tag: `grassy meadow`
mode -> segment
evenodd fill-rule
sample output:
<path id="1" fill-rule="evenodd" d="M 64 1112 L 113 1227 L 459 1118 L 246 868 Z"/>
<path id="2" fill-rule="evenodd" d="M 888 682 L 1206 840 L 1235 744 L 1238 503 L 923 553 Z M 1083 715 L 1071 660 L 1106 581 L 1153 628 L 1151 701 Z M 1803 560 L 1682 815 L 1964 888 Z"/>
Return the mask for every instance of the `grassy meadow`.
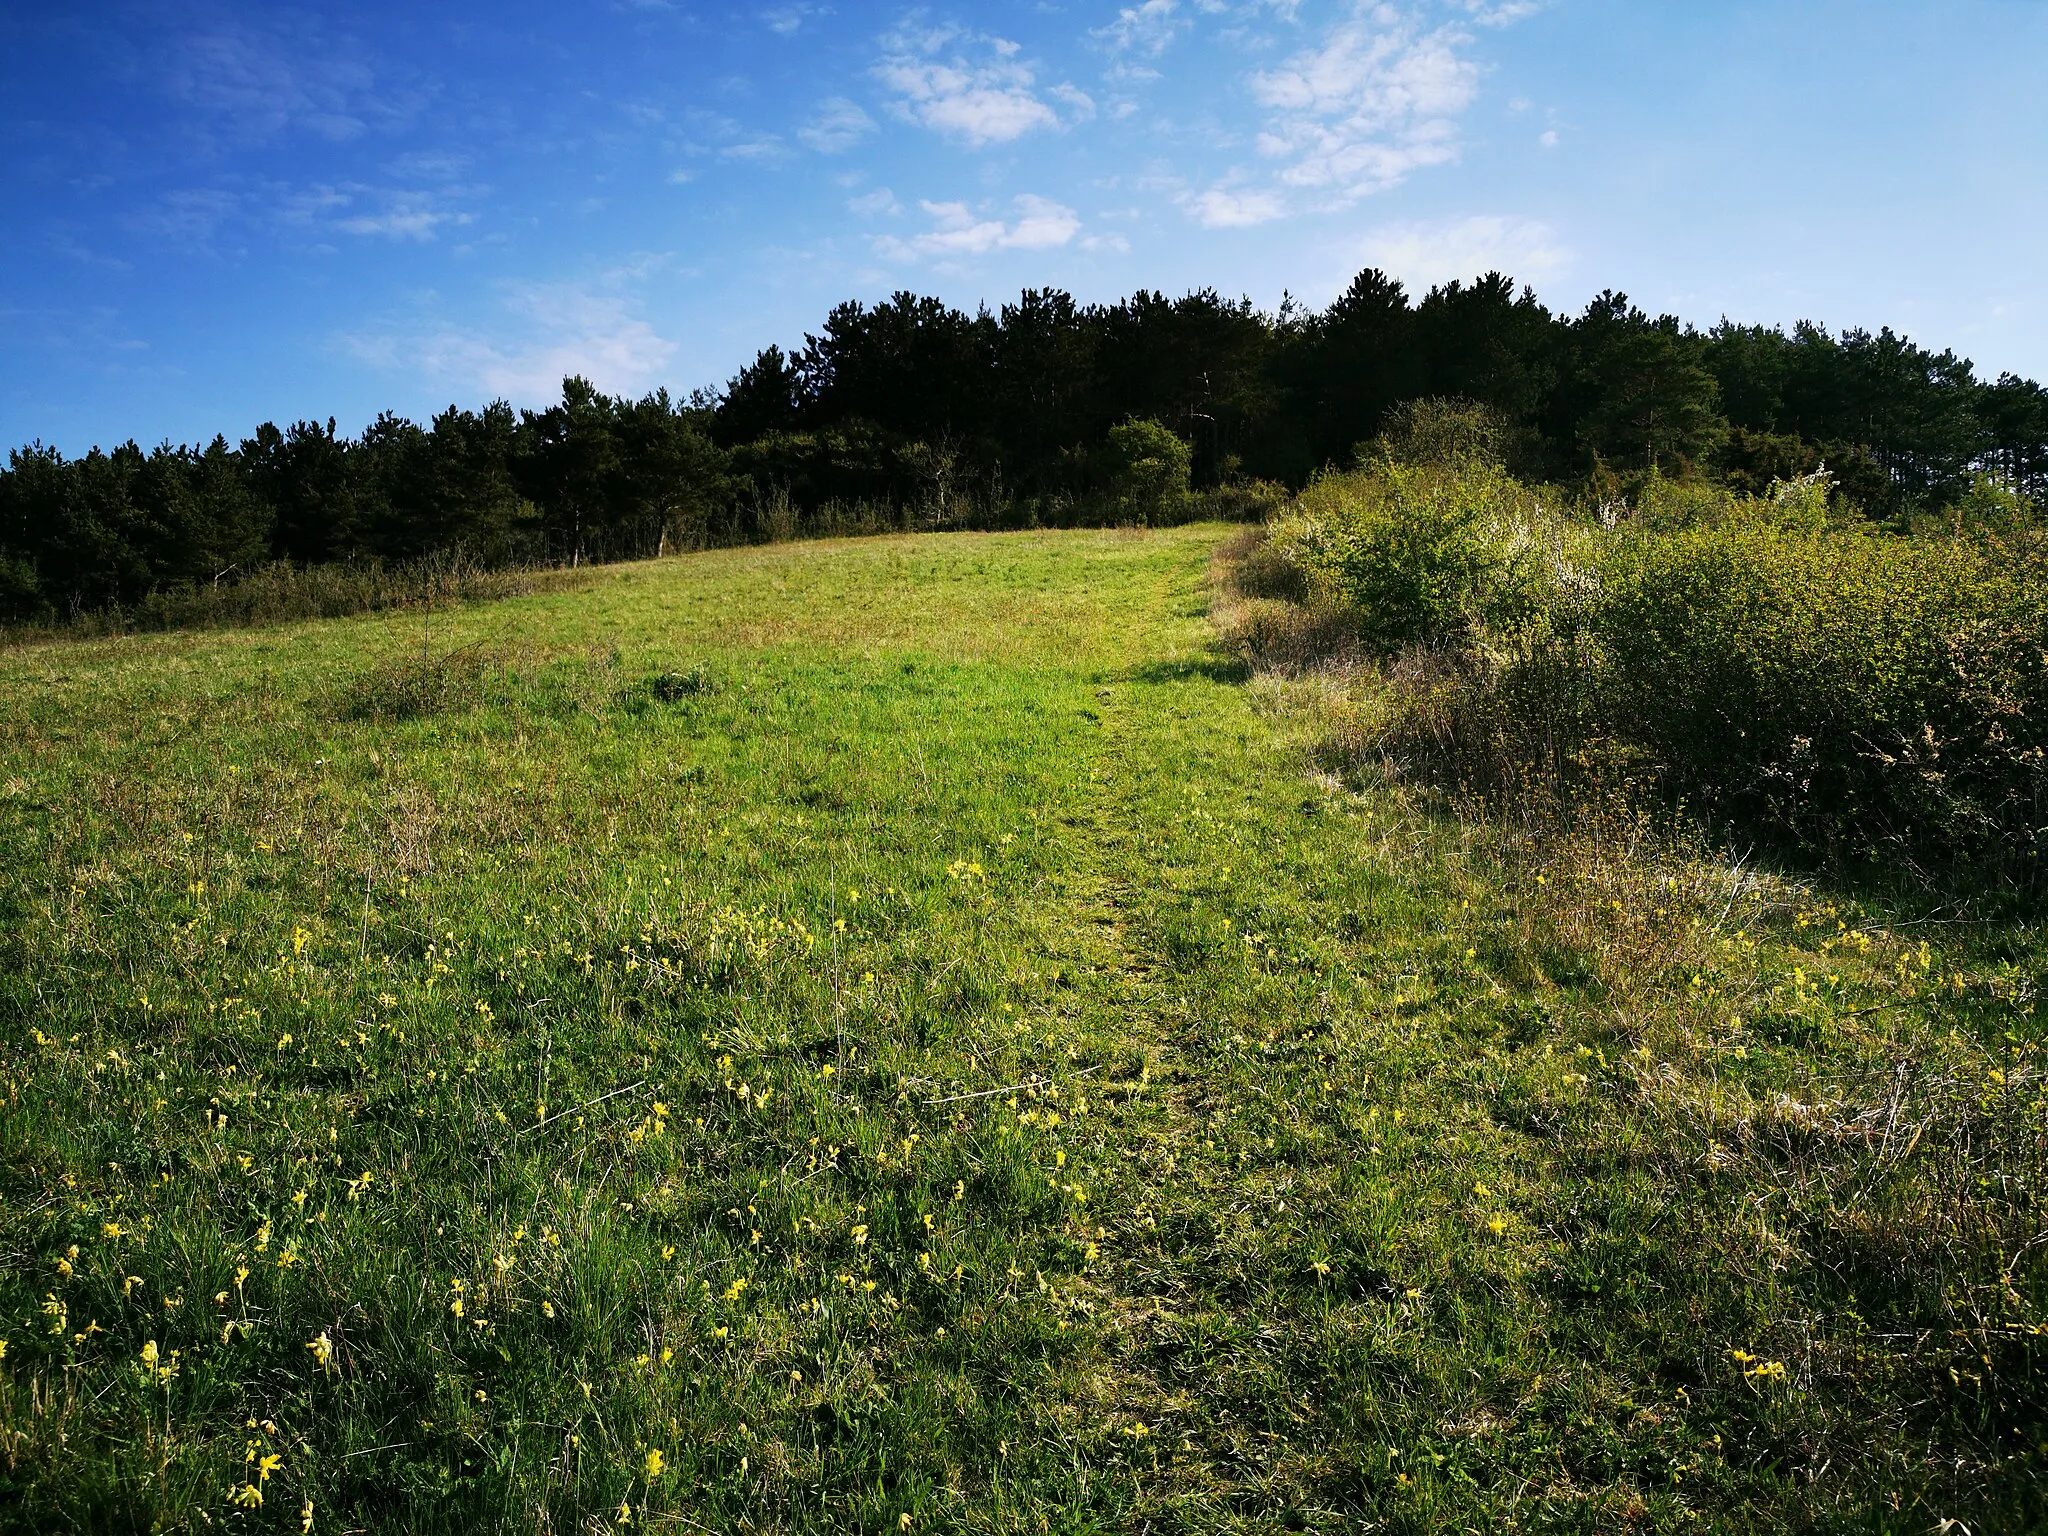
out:
<path id="1" fill-rule="evenodd" d="M 502 601 L 269 628 L 23 646 L 0 654 L 0 1522 L 23 1531 L 1804 1531 L 2038 1528 L 2047 1441 L 2040 936 L 2025 920 L 1966 923 L 1674 848 L 1622 816 L 1558 841 L 1521 840 L 1328 757 L 1329 679 L 1253 674 L 1218 645 L 1211 609 L 1228 528 L 944 535 L 756 547 L 608 568 Z"/>

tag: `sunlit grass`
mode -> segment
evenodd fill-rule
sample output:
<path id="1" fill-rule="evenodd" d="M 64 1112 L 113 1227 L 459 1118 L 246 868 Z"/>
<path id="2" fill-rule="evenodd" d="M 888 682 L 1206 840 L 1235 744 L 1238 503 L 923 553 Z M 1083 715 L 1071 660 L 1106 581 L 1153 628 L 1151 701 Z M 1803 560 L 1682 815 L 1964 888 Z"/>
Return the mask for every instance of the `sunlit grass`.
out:
<path id="1" fill-rule="evenodd" d="M 936 537 L 736 551 L 599 571 L 582 590 L 287 629 L 23 649 L 0 658 L 0 1244 L 0 1517 L 20 1529 L 829 1530 L 1865 1528 L 2028 1507 L 2038 1415 L 2039 1259 L 1992 1260 L 2036 1209 L 2041 1097 L 2026 964 L 1897 931 L 1795 886 L 1590 850 L 1547 869 L 1386 789 L 1313 772 L 1314 710 L 1216 658 L 1204 574 L 1220 528 Z"/>

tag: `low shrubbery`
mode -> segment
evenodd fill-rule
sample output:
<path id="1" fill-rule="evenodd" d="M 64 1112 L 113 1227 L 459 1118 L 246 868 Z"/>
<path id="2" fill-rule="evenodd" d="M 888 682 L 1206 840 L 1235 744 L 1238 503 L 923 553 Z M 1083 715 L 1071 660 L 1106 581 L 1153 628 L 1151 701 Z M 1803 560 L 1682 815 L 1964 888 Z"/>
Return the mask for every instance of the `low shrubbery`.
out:
<path id="1" fill-rule="evenodd" d="M 2048 551 L 2034 541 L 1962 536 L 1904 539 L 1835 528 L 1785 528 L 1751 516 L 1671 532 L 1614 538 L 1604 552 L 1597 597 L 1584 611 L 1596 669 L 1591 707 L 1602 728 L 1646 747 L 1679 787 L 1731 815 L 1777 827 L 1810 846 L 1978 854 L 2002 845 L 2030 853 L 2048 807 L 2043 769 L 2048 723 L 2043 647 L 2048 640 Z"/>
<path id="2" fill-rule="evenodd" d="M 1468 788 L 1499 796 L 1596 777 L 1657 790 L 1705 815 L 1829 857 L 1893 854 L 1921 862 L 1989 857 L 2031 859 L 2048 814 L 2048 545 L 2023 505 L 1987 492 L 1977 500 L 1998 513 L 1900 537 L 1830 513 L 1823 475 L 1778 484 L 1763 498 L 1653 480 L 1630 503 L 1570 514 L 1475 454 L 1430 465 L 1393 460 L 1314 484 L 1248 561 L 1241 589 L 1294 600 L 1293 631 L 1328 631 L 1333 612 L 1377 668 L 1349 723 L 1355 748 L 1430 766 Z M 1246 634 L 1269 649 L 1285 623 L 1253 611 Z"/>

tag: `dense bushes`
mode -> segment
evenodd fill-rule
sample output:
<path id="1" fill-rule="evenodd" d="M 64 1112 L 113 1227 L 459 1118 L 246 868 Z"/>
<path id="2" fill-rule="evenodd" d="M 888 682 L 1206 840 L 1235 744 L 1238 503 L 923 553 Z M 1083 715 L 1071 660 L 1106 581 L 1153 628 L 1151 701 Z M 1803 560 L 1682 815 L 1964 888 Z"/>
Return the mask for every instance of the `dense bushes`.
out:
<path id="1" fill-rule="evenodd" d="M 1670 773 L 1673 785 L 1728 815 L 1777 827 L 1809 846 L 1900 847 L 1920 854 L 1984 852 L 2003 841 L 2030 849 L 2048 817 L 2043 749 L 2048 747 L 2048 560 L 2040 543 L 1958 535 L 1907 540 L 1857 529 L 1784 527 L 1763 517 L 1738 515 L 1668 533 L 1624 533 L 1603 548 L 1598 596 L 1585 610 L 1593 652 L 1593 714 L 1605 731 L 1640 743 Z"/>
<path id="2" fill-rule="evenodd" d="M 1350 630 L 1380 661 L 1361 723 L 1363 745 L 1438 767 L 1491 794 L 1562 785 L 1589 774 L 1648 781 L 1713 820 L 1749 827 L 1816 854 L 1893 854 L 1919 861 L 2015 856 L 2029 861 L 2048 821 L 2048 540 L 2004 498 L 2001 525 L 1965 520 L 1908 538 L 1828 516 L 1824 478 L 1783 481 L 1762 499 L 1697 485 L 1654 485 L 1635 504 L 1564 515 L 1481 458 L 1429 466 L 1393 464 L 1319 481 L 1275 527 L 1263 561 L 1299 572 L 1303 599 L 1350 615 Z"/>

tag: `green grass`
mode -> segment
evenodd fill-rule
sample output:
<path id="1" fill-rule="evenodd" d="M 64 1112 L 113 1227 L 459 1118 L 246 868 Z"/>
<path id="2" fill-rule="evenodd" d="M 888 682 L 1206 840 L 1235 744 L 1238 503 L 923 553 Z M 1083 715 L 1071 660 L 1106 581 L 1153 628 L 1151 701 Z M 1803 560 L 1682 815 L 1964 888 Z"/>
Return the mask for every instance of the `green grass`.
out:
<path id="1" fill-rule="evenodd" d="M 1212 648 L 1207 571 L 1224 529 L 957 536 L 755 548 L 598 571 L 584 587 L 445 612 L 14 650 L 0 664 L 0 1522 L 19 1530 L 299 1530 L 481 1530 L 939 1531 L 1584 1530 L 2023 1529 L 2039 1512 L 2042 1132 L 2031 934 L 1904 930 L 1795 886 L 1599 844 L 1551 865 L 1376 785 L 1319 771 L 1317 690 L 1246 678 Z"/>

